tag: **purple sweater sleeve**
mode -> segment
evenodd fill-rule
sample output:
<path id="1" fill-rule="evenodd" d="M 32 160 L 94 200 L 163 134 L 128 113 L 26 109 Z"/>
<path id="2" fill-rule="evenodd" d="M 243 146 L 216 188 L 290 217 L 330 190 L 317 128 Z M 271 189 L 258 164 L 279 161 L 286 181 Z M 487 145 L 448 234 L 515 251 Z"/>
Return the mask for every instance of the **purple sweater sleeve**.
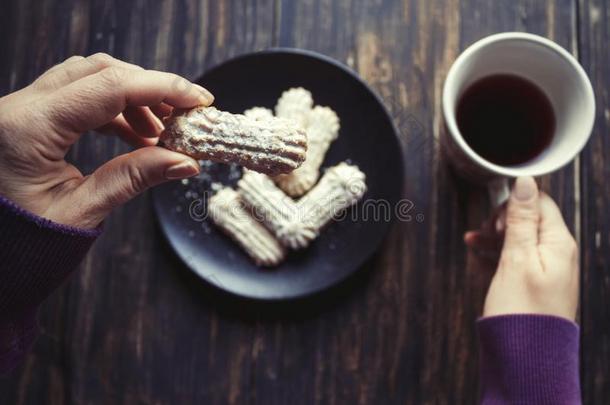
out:
<path id="1" fill-rule="evenodd" d="M 509 404 L 580 404 L 579 363 L 579 327 L 573 322 L 555 316 L 519 314 L 482 318 L 477 322 L 480 344 L 482 400 L 482 405 Z"/>
<path id="2" fill-rule="evenodd" d="M 101 228 L 91 230 L 79 229 L 55 223 L 49 220 L 39 217 L 20 208 L 9 200 L 0 195 L 0 374 L 6 373 L 19 364 L 30 348 L 37 333 L 36 315 L 38 307 L 45 298 L 65 280 L 76 267 L 85 255 L 94 241 L 101 232 Z"/>

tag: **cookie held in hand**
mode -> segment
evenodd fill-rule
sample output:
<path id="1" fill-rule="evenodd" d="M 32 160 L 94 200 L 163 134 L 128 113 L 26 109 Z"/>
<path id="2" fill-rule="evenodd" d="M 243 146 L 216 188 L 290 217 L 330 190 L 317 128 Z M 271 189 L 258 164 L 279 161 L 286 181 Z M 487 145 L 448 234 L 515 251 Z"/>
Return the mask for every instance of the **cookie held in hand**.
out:
<path id="1" fill-rule="evenodd" d="M 248 116 L 221 111 L 213 107 L 200 106 L 189 110 L 176 110 L 163 121 L 166 128 L 161 135 L 160 142 L 165 148 L 188 155 L 196 159 L 208 160 L 223 163 L 234 163 L 255 171 L 273 176 L 291 172 L 302 164 L 306 157 L 307 145 L 307 137 L 305 131 L 294 122 L 290 120 L 272 117 L 254 119 Z"/>

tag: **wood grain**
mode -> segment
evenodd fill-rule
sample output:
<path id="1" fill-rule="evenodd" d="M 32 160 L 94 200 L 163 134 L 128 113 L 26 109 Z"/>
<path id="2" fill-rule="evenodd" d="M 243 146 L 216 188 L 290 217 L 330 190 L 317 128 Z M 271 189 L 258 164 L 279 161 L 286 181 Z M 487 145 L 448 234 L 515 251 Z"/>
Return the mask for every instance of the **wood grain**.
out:
<path id="1" fill-rule="evenodd" d="M 579 1 L 579 57 L 593 84 L 597 106 L 596 123 L 591 140 L 581 156 L 582 206 L 582 274 L 581 297 L 581 377 L 584 403 L 597 404 L 610 402 L 610 212 L 608 208 L 610 203 L 610 189 L 607 183 L 610 173 L 610 56 L 607 45 L 610 40 L 610 7 L 607 2 L 593 0 Z"/>
<path id="2" fill-rule="evenodd" d="M 608 190 L 603 186 L 609 170 L 608 55 L 609 9 L 603 0 L 501 0 L 493 2 L 482 0 L 302 0 L 203 0 L 130 1 L 23 0 L 6 4 L 0 16 L 0 92 L 4 94 L 28 84 L 44 70 L 71 55 L 103 51 L 145 67 L 172 71 L 194 79 L 204 70 L 234 55 L 273 46 L 301 47 L 324 53 L 352 67 L 380 94 L 392 114 L 400 131 L 406 165 L 405 198 L 412 202 L 413 221 L 396 223 L 382 250 L 356 276 L 331 292 L 278 308 L 225 298 L 203 285 L 178 260 L 161 235 L 146 194 L 116 211 L 105 223 L 106 229 L 73 279 L 50 299 L 41 310 L 42 333 L 25 365 L 10 377 L 0 381 L 0 404 L 164 404 L 187 403 L 224 404 L 473 404 L 478 399 L 477 350 L 474 322 L 479 315 L 490 273 L 477 258 L 465 255 L 462 232 L 478 226 L 489 212 L 484 191 L 457 178 L 441 157 L 437 140 L 443 127 L 439 106 L 442 83 L 451 63 L 466 46 L 489 33 L 512 30 L 527 31 L 546 36 L 580 56 L 596 87 L 599 109 L 595 137 L 579 161 L 542 180 L 543 187 L 557 199 L 571 229 L 583 238 L 582 350 L 583 393 L 586 403 L 610 402 L 608 378 L 610 358 L 610 286 Z M 109 158 L 130 150 L 116 138 L 88 133 L 71 152 L 70 159 L 87 173 Z"/>

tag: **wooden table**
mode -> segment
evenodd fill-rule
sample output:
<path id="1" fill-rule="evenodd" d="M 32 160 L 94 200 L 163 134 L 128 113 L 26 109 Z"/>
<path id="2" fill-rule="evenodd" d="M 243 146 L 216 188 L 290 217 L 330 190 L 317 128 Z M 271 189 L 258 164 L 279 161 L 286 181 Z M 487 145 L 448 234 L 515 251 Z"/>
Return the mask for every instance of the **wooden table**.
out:
<path id="1" fill-rule="evenodd" d="M 278 46 L 314 49 L 351 66 L 383 97 L 400 129 L 407 164 L 405 194 L 425 220 L 395 224 L 380 253 L 355 277 L 328 296 L 281 311 L 226 299 L 198 282 L 171 251 L 156 224 L 148 194 L 115 211 L 105 224 L 105 230 L 73 279 L 52 296 L 40 311 L 42 333 L 24 366 L 7 379 L 0 380 L 0 404 L 392 404 L 471 404 L 477 402 L 477 348 L 474 322 L 480 312 L 489 276 L 464 250 L 462 232 L 479 224 L 489 212 L 484 191 L 458 180 L 440 157 L 437 141 L 441 125 L 440 97 L 443 80 L 453 60 L 469 43 L 494 32 L 519 30 L 547 36 L 577 55 L 593 81 L 598 107 L 595 131 L 587 148 L 573 164 L 542 180 L 543 187 L 558 201 L 581 246 L 582 292 L 580 318 L 582 334 L 582 386 L 586 404 L 610 403 L 610 210 L 610 187 L 606 182 L 610 176 L 610 53 L 610 6 L 605 0 L 403 0 L 281 0 L 133 1 L 21 0 L 4 2 L 0 15 L 0 93 L 4 94 L 24 86 L 49 67 L 71 55 L 103 51 L 145 67 L 173 71 L 194 79 L 210 66 L 242 53 Z M 87 173 L 112 156 L 129 150 L 117 139 L 89 133 L 71 151 L 70 158 Z"/>

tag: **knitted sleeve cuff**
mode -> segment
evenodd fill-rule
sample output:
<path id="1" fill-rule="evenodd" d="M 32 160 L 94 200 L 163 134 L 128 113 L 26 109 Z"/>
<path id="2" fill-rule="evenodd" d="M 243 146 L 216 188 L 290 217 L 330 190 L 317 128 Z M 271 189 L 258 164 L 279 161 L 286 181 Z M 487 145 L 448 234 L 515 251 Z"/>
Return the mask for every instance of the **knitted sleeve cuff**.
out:
<path id="1" fill-rule="evenodd" d="M 35 333 L 35 313 L 41 302 L 69 276 L 81 261 L 101 231 L 101 227 L 94 229 L 80 229 L 60 224 L 33 214 L 19 207 L 11 201 L 0 195 L 0 362 L 14 356 L 30 345 Z"/>
<path id="2" fill-rule="evenodd" d="M 12 320 L 6 320 L 0 321 L 0 376 L 9 372 L 21 363 L 26 355 L 30 350 L 38 331 L 36 320 L 36 309 L 33 309 L 19 315 Z"/>
<path id="3" fill-rule="evenodd" d="M 477 321 L 480 343 L 482 401 L 484 405 L 497 404 L 580 404 L 579 363 L 579 327 L 574 322 L 554 316 L 527 314 L 518 314 L 483 318 Z"/>

